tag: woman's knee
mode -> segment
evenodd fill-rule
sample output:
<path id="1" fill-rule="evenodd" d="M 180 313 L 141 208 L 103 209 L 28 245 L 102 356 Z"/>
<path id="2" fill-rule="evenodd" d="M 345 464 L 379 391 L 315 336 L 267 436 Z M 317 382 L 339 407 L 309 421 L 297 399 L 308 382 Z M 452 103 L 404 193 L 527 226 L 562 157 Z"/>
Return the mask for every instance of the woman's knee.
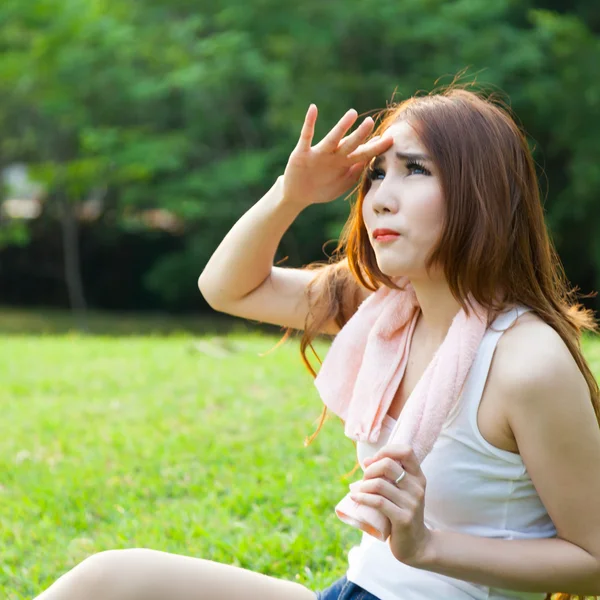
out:
<path id="1" fill-rule="evenodd" d="M 90 585 L 100 585 L 104 584 L 113 576 L 118 564 L 119 558 L 123 550 L 107 550 L 91 555 L 85 559 L 73 570 L 77 572 L 78 578 L 86 581 Z"/>
<path id="2" fill-rule="evenodd" d="M 129 600 L 131 590 L 127 580 L 128 564 L 144 551 L 140 549 L 118 549 L 102 551 L 89 556 L 76 566 L 71 573 L 71 585 L 79 593 L 84 592 L 84 598 L 91 600 L 104 600 L 108 598 L 116 600 Z"/>
<path id="3" fill-rule="evenodd" d="M 115 575 L 115 569 L 120 555 L 118 551 L 111 550 L 95 554 L 88 557 L 60 577 L 34 600 L 78 600 L 82 598 L 89 600 L 99 600 L 107 597 L 106 591 Z"/>
<path id="4" fill-rule="evenodd" d="M 112 549 L 98 552 L 89 556 L 80 563 L 75 568 L 80 571 L 82 575 L 91 581 L 96 580 L 102 580 L 109 576 L 119 564 L 122 558 L 126 556 L 129 550 Z"/>

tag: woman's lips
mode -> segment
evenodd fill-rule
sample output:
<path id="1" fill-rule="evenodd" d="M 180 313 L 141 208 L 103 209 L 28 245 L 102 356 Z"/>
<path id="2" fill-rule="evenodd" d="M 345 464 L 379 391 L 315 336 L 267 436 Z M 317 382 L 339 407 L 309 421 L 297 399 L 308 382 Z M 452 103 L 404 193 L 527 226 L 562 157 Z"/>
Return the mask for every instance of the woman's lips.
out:
<path id="1" fill-rule="evenodd" d="M 376 242 L 383 242 L 392 241 L 401 236 L 399 235 L 401 234 L 385 234 L 375 237 L 374 240 Z"/>

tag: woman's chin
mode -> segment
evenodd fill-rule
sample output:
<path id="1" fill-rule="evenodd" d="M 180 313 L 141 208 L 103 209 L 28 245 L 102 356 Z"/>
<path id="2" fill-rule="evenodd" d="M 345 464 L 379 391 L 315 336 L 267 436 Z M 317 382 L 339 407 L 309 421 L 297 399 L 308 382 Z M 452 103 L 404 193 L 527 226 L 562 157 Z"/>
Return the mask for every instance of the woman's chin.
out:
<path id="1" fill-rule="evenodd" d="M 410 270 L 405 268 L 400 268 L 396 265 L 386 265 L 382 260 L 382 263 L 378 263 L 378 267 L 382 273 L 395 282 L 400 279 L 409 276 Z"/>

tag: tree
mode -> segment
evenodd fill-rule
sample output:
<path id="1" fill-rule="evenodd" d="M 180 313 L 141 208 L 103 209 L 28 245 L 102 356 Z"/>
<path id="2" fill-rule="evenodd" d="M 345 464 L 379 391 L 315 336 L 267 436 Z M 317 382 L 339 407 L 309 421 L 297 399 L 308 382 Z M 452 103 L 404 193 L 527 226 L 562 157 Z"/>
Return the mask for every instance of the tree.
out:
<path id="1" fill-rule="evenodd" d="M 0 29 L 0 121 L 4 126 L 0 149 L 2 162 L 18 160 L 32 164 L 49 189 L 50 206 L 61 210 L 73 304 L 77 304 L 76 220 L 71 217 L 93 190 L 106 189 L 106 204 L 117 225 L 130 227 L 132 212 L 144 208 L 162 208 L 186 223 L 180 249 L 158 258 L 145 277 L 148 288 L 163 295 L 165 304 L 174 307 L 197 302 L 196 278 L 206 260 L 234 222 L 264 193 L 283 169 L 310 101 L 319 104 L 318 139 L 351 105 L 361 113 L 450 81 L 467 67 L 463 81 L 475 79 L 505 93 L 531 139 L 542 177 L 547 176 L 549 191 L 546 206 L 550 225 L 570 275 L 587 286 L 597 283 L 600 270 L 600 250 L 595 233 L 600 223 L 594 200 L 600 188 L 597 136 L 599 38 L 581 17 L 595 14 L 589 2 L 576 2 L 574 14 L 540 10 L 551 2 L 464 0 L 365 0 L 351 6 L 340 0 L 285 5 L 273 0 L 210 2 L 152 0 L 141 5 L 131 0 L 33 0 L 27 3 L 7 0 L 0 7 L 0 17 L 7 25 Z M 337 236 L 348 213 L 348 204 L 340 201 L 305 211 L 283 239 L 279 258 L 288 255 L 295 266 L 321 258 L 323 241 Z"/>

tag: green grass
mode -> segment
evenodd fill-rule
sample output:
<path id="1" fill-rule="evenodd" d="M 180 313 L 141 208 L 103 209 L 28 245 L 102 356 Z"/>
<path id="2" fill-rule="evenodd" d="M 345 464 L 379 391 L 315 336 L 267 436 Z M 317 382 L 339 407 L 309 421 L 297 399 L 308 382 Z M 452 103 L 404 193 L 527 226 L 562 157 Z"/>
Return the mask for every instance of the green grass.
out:
<path id="1" fill-rule="evenodd" d="M 242 332 L 253 331 L 273 331 L 276 335 L 280 328 L 273 326 L 251 322 L 211 311 L 210 316 L 173 316 L 163 313 L 133 313 L 129 312 L 111 313 L 89 310 L 85 320 L 88 334 L 119 336 L 142 335 L 171 335 L 184 333 L 198 335 L 230 333 L 232 331 Z M 69 312 L 63 310 L 47 309 L 23 309 L 0 306 L 0 333 L 11 335 L 33 334 L 37 335 L 73 333 L 81 330 L 80 321 Z"/>
<path id="2" fill-rule="evenodd" d="M 297 340 L 291 339 L 266 357 L 258 356 L 272 348 L 279 337 L 251 333 L 230 335 L 226 344 L 213 344 L 212 355 L 205 354 L 208 339 L 184 335 L 113 338 L 75 335 L 7 335 L 0 340 L 1 413 L 0 457 L 3 476 L 0 485 L 0 597 L 10 600 L 32 598 L 53 580 L 92 553 L 111 548 L 146 547 L 225 562 L 321 588 L 343 572 L 348 548 L 359 540 L 359 532 L 340 523 L 332 511 L 335 504 L 348 490 L 342 475 L 354 467 L 353 444 L 344 437 L 340 420 L 330 419 L 313 444 L 305 449 L 303 439 L 313 431 L 322 406 L 311 378 L 300 362 Z M 322 357 L 327 343 L 320 342 Z"/>
<path id="3" fill-rule="evenodd" d="M 0 597 L 9 600 L 31 599 L 60 575 L 92 553 L 112 548 L 145 547 L 220 561 L 302 583 L 314 589 L 323 588 L 345 571 L 348 549 L 361 538 L 358 531 L 339 522 L 332 509 L 347 490 L 348 481 L 342 477 L 355 466 L 354 448 L 337 418 L 330 419 L 311 446 L 303 447 L 304 437 L 313 432 L 323 404 L 299 358 L 297 338 L 293 338 L 265 357 L 258 356 L 272 348 L 280 336 L 238 331 L 224 338 L 181 333 L 162 337 L 145 323 L 127 331 L 148 329 L 149 335 L 110 336 L 69 334 L 20 335 L 0 317 L 0 329 L 11 333 L 0 338 L 0 434 L 0 459 L 3 476 L 0 485 Z M 600 345 L 588 340 L 585 350 L 597 373 L 600 369 Z M 316 346 L 321 358 L 326 354 L 327 342 L 322 339 Z M 31 331 L 25 325 L 28 313 L 21 313 L 21 329 Z"/>

